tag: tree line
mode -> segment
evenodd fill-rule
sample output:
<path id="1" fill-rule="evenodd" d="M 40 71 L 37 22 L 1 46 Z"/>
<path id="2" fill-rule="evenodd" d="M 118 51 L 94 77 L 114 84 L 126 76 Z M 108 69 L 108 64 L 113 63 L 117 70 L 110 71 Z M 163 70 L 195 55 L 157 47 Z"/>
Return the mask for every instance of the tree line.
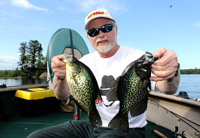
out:
<path id="1" fill-rule="evenodd" d="M 194 68 L 196 69 L 184 69 L 180 70 L 180 73 L 183 74 L 200 74 L 200 69 Z"/>
<path id="2" fill-rule="evenodd" d="M 20 77 L 18 76 L 27 77 L 34 77 L 32 76 L 38 77 L 44 72 L 40 70 L 36 70 L 34 73 L 30 74 L 24 73 L 21 69 L 23 64 L 29 63 L 33 63 L 36 67 L 46 67 L 47 63 L 47 61 L 46 57 L 43 56 L 42 51 L 43 51 L 42 44 L 37 40 L 30 40 L 28 43 L 24 42 L 20 43 L 19 51 L 20 55 L 18 63 L 18 65 L 15 70 L 0 70 L 0 77 Z"/>

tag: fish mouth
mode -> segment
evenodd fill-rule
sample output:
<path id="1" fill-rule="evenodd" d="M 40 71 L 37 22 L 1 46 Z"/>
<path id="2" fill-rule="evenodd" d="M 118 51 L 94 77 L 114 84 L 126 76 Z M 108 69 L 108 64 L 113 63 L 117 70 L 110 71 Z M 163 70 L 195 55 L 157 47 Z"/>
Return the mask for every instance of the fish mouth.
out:
<path id="1" fill-rule="evenodd" d="M 152 57 L 154 56 L 150 53 L 146 52 L 145 58 L 143 64 L 153 64 L 157 59 L 158 61 L 158 57 Z"/>
<path id="2" fill-rule="evenodd" d="M 142 59 L 140 64 L 139 65 L 140 69 L 144 72 L 148 72 L 151 65 L 152 64 L 157 60 L 159 59 L 157 57 L 153 57 L 153 55 L 151 53 L 147 52 L 146 51 L 144 58 Z"/>
<path id="3" fill-rule="evenodd" d="M 67 62 L 72 61 L 73 57 L 73 55 L 66 55 L 61 59 L 63 62 Z"/>

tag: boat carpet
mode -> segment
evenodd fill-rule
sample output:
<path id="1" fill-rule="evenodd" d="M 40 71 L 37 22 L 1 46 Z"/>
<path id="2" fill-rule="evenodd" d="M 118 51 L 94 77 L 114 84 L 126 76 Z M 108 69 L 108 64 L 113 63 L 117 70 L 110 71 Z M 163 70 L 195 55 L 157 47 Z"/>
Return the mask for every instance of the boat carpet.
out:
<path id="1" fill-rule="evenodd" d="M 53 112 L 30 118 L 26 117 L 20 116 L 10 121 L 0 121 L 0 137 L 3 138 L 24 138 L 32 132 L 36 130 L 41 129 L 47 127 L 65 122 L 69 120 L 74 120 L 73 113 L 67 113 L 59 111 L 54 111 L 56 112 Z M 171 136 L 175 133 L 167 129 L 157 125 L 149 121 L 148 120 L 148 124 L 146 127 L 146 137 L 149 138 L 159 138 L 151 131 L 154 129 L 155 129 L 164 134 L 168 137 L 173 137 Z M 88 119 L 87 113 L 83 112 L 81 112 L 80 115 L 81 120 Z"/>

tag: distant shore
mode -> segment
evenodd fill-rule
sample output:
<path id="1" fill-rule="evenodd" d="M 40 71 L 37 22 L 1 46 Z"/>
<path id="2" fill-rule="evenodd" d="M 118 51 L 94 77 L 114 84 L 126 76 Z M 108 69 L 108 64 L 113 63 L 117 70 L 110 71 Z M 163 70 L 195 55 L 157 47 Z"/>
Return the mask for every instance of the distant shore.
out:
<path id="1" fill-rule="evenodd" d="M 24 77 L 20 76 L 17 76 L 19 77 L 0 77 L 1 79 L 5 79 L 3 78 L 8 79 L 20 79 Z"/>
<path id="2" fill-rule="evenodd" d="M 24 78 L 26 77 L 19 76 L 17 77 L 0 77 L 0 79 L 19 79 Z M 46 79 L 47 77 L 47 73 L 45 72 L 41 74 L 39 78 L 42 79 Z M 32 78 L 36 78 L 34 75 Z"/>

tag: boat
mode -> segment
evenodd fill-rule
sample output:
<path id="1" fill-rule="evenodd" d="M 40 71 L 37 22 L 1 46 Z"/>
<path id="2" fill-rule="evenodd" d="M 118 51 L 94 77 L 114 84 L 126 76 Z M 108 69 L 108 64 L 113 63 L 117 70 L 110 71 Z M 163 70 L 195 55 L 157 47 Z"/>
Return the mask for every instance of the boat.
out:
<path id="1" fill-rule="evenodd" d="M 77 59 L 89 53 L 89 51 L 84 41 L 80 35 L 75 31 L 71 29 L 61 28 L 53 34 L 49 44 L 47 57 L 48 61 L 47 66 L 48 77 L 47 75 L 48 84 L 20 85 L 22 86 L 11 86 L 0 88 L 0 138 L 24 138 L 28 136 L 33 131 L 58 124 L 68 121 L 68 120 L 81 119 L 81 120 L 88 119 L 88 116 L 86 112 L 82 111 L 74 104 L 74 111 L 70 112 L 64 112 L 60 110 L 60 101 L 56 99 L 53 93 L 52 83 L 54 74 L 50 67 L 51 63 L 50 61 L 53 56 L 64 53 L 74 55 Z M 145 134 L 147 138 L 168 137 L 181 137 L 200 138 L 200 102 L 194 100 L 184 96 L 178 98 L 177 95 L 169 95 L 151 92 L 150 93 L 148 102 L 147 115 L 147 123 Z M 52 103 L 56 103 L 54 107 L 53 107 Z M 28 71 L 28 67 L 30 66 L 26 66 Z"/>
<path id="2" fill-rule="evenodd" d="M 189 97 L 185 98 L 185 96 L 173 95 L 166 95 L 166 94 L 150 92 L 149 100 L 148 101 L 147 116 L 147 120 L 153 122 L 158 125 L 162 126 L 174 132 L 176 132 L 180 134 L 184 134 L 188 136 L 189 137 L 199 138 L 200 136 L 200 102 L 190 98 Z M 182 92 L 178 93 L 181 94 Z M 188 93 L 183 92 L 186 94 Z"/>

